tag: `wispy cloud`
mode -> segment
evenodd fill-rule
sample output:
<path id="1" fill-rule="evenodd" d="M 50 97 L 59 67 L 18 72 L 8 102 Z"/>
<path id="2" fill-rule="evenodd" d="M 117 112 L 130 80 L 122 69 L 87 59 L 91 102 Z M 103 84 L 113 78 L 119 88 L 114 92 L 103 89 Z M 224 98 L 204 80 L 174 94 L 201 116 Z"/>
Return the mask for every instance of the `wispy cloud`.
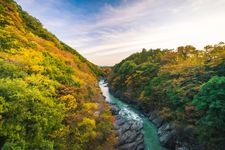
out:
<path id="1" fill-rule="evenodd" d="M 219 0 L 215 1 L 211 0 L 148 0 L 122 0 L 118 5 L 113 5 L 109 3 L 103 3 L 96 13 L 82 13 L 89 10 L 85 10 L 85 9 L 61 0 L 58 1 L 46 0 L 44 4 L 39 1 L 33 1 L 17 0 L 17 2 L 33 15 L 41 20 L 45 26 L 62 40 L 78 50 L 83 55 L 95 63 L 101 65 L 113 65 L 130 54 L 143 48 L 175 48 L 180 45 L 191 44 L 201 48 L 205 45 L 216 43 L 225 39 L 225 32 L 224 28 L 225 24 L 225 0 Z"/>

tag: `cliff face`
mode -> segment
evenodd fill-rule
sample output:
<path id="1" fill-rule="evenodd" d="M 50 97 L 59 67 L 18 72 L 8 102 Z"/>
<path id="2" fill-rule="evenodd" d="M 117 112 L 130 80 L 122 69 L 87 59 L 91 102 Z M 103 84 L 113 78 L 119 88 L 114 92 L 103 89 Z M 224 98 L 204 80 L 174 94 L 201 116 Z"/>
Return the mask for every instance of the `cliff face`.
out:
<path id="1" fill-rule="evenodd" d="M 102 74 L 101 70 L 83 57 L 76 51 L 57 39 L 54 35 L 46 30 L 39 21 L 25 12 L 12 0 L 0 0 L 0 95 L 0 147 L 4 149 L 9 149 L 13 148 L 20 149 L 86 149 L 95 148 L 104 149 L 104 147 L 112 148 L 114 144 L 114 135 L 112 129 L 112 118 L 108 106 L 104 103 L 103 98 L 98 87 L 97 77 Z"/>
<path id="2" fill-rule="evenodd" d="M 144 112 L 154 124 L 158 127 L 160 136 L 163 144 L 174 149 L 176 147 L 182 145 L 188 145 L 189 149 L 193 149 L 197 141 L 202 145 L 204 149 L 223 149 L 225 139 L 223 138 L 225 121 L 223 118 L 225 108 L 222 104 L 225 100 L 223 96 L 225 83 L 225 75 L 224 71 L 225 65 L 225 46 L 223 42 L 220 43 L 213 46 L 210 45 L 206 46 L 204 50 L 196 50 L 196 48 L 190 45 L 179 47 L 176 51 L 167 49 L 163 50 L 159 49 L 153 50 L 149 50 L 143 49 L 142 52 L 133 54 L 119 63 L 115 65 L 112 71 L 108 77 L 109 86 L 111 91 L 115 96 L 119 97 L 128 103 L 133 104 Z M 167 135 L 162 132 L 169 122 L 171 127 Z M 169 140 L 166 144 L 164 139 Z M 170 133 L 174 133 L 172 137 Z"/>

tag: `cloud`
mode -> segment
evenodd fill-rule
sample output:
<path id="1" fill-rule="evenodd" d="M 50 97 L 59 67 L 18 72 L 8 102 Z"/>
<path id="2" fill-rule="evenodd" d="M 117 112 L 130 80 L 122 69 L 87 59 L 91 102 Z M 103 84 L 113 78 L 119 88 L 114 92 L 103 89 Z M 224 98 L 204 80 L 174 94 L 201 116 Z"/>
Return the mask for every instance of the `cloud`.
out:
<path id="1" fill-rule="evenodd" d="M 180 45 L 191 44 L 200 48 L 201 48 L 207 44 L 213 44 L 221 41 L 225 41 L 225 32 L 224 28 L 225 24 L 225 0 L 219 0 L 215 1 L 211 0 L 148 0 L 123 0 L 115 6 L 109 3 L 105 3 L 94 13 L 82 12 L 89 11 L 84 8 L 72 5 L 67 1 L 58 0 L 58 1 L 48 0 L 43 4 L 38 1 L 31 1 L 17 0 L 19 4 L 20 4 L 33 15 L 40 19 L 48 29 L 58 36 L 62 40 L 79 51 L 83 55 L 98 65 L 112 65 L 117 63 L 125 57 L 134 52 L 139 51 L 143 48 L 175 48 Z"/>

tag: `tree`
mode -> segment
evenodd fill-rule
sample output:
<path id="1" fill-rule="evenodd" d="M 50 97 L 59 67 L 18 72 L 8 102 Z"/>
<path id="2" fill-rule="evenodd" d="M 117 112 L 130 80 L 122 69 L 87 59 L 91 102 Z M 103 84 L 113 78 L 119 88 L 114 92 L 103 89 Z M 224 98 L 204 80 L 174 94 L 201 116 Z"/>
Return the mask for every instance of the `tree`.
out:
<path id="1" fill-rule="evenodd" d="M 190 45 L 186 45 L 185 47 L 183 46 L 178 47 L 177 52 L 178 50 L 178 55 L 179 53 L 182 57 L 186 58 L 190 56 L 191 56 L 191 55 L 196 53 L 196 48 L 194 46 Z"/>
<path id="2" fill-rule="evenodd" d="M 212 78 L 206 83 L 202 86 L 199 92 L 194 98 L 193 102 L 196 106 L 198 110 L 200 110 L 204 112 L 199 122 L 200 127 L 200 137 L 209 144 L 211 143 L 212 144 L 208 146 L 210 147 L 212 145 L 224 145 L 223 141 L 225 140 L 224 138 L 225 130 L 224 128 L 225 124 L 225 77 L 221 77 L 215 76 Z"/>
<path id="3" fill-rule="evenodd" d="M 127 61 L 123 63 L 119 69 L 119 73 L 126 75 L 132 73 L 132 72 L 134 69 L 135 67 L 136 69 L 136 64 L 132 61 Z"/>
<path id="4" fill-rule="evenodd" d="M 206 83 L 202 86 L 199 92 L 194 98 L 194 105 L 195 103 L 198 109 L 210 112 L 214 112 L 215 111 L 219 113 L 224 113 L 225 116 L 225 111 L 225 106 L 223 102 L 225 101 L 225 77 L 221 77 L 215 76 L 212 78 Z M 218 115 L 217 116 L 216 118 L 214 117 L 210 119 L 217 119 Z M 222 119 L 225 119 L 223 116 Z M 220 121 L 222 120 L 217 120 Z"/>

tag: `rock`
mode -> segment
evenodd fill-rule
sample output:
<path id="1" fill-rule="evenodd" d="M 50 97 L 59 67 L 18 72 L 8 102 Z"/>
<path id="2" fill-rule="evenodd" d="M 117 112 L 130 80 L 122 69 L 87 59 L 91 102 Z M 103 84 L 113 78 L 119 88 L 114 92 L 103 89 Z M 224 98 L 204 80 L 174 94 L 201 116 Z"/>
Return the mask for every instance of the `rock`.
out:
<path id="1" fill-rule="evenodd" d="M 151 121 L 155 124 L 155 125 L 158 129 L 162 124 L 163 122 L 163 119 L 162 119 L 158 117 L 159 118 L 157 118 Z"/>
<path id="2" fill-rule="evenodd" d="M 131 142 L 133 143 L 128 143 L 120 146 L 119 145 L 118 150 L 135 150 L 136 148 L 137 147 L 135 142 Z"/>
<path id="3" fill-rule="evenodd" d="M 122 135 L 123 133 L 130 129 L 131 124 L 130 124 L 128 122 L 124 123 L 121 127 L 120 125 L 120 131 Z"/>
<path id="4" fill-rule="evenodd" d="M 144 150 L 144 138 L 143 134 L 139 134 L 136 139 L 136 143 L 137 145 L 136 150 Z"/>
<path id="5" fill-rule="evenodd" d="M 134 131 L 127 131 L 125 134 L 128 132 L 131 132 L 126 135 L 128 135 L 128 139 L 127 137 L 126 141 L 128 143 L 135 141 L 136 141 L 136 139 L 138 135 L 139 134 L 141 133 Z"/>
<path id="6" fill-rule="evenodd" d="M 137 144 L 137 149 L 143 149 L 144 150 L 145 145 L 144 144 L 144 140 L 140 141 L 138 141 Z"/>
<path id="7" fill-rule="evenodd" d="M 172 130 L 170 124 L 166 122 L 165 123 L 164 122 L 160 128 L 159 128 L 157 133 L 158 133 L 159 136 L 161 136 L 164 132 L 169 131 L 171 131 Z"/>
<path id="8" fill-rule="evenodd" d="M 119 115 L 114 115 L 116 120 L 122 119 L 121 118 L 121 116 Z"/>
<path id="9" fill-rule="evenodd" d="M 141 144 L 137 146 L 136 150 L 144 150 L 144 144 Z"/>
<path id="10" fill-rule="evenodd" d="M 122 137 L 123 139 L 124 137 L 124 141 L 127 143 L 134 142 L 136 141 L 136 137 L 137 137 L 139 133 L 137 132 L 128 130 L 128 131 L 123 134 Z"/>
<path id="11" fill-rule="evenodd" d="M 111 105 L 111 109 L 110 109 L 112 113 L 112 115 L 118 115 L 120 110 L 117 106 Z"/>
<path id="12" fill-rule="evenodd" d="M 119 118 L 116 122 L 117 125 L 120 126 L 124 124 L 125 122 L 126 121 L 122 118 Z"/>
<path id="13" fill-rule="evenodd" d="M 138 131 L 142 129 L 143 128 L 143 124 L 140 122 L 134 122 L 131 126 L 131 130 L 135 130 Z"/>
<path id="14" fill-rule="evenodd" d="M 117 121 L 117 125 L 119 124 L 118 134 L 119 132 L 118 144 L 119 145 L 118 149 L 122 148 L 121 149 L 129 148 L 129 146 L 136 146 L 133 148 L 137 147 L 138 145 L 143 145 L 144 141 L 143 136 L 141 132 L 141 130 L 143 127 L 142 123 L 139 122 L 135 120 L 129 120 L 127 121 L 121 118 L 118 120 Z M 142 146 L 139 146 L 140 148 L 138 149 L 141 149 Z"/>
<path id="15" fill-rule="evenodd" d="M 166 145 L 167 141 L 171 138 L 172 134 L 171 136 L 171 132 L 164 132 L 162 135 L 162 137 L 161 135 L 159 140 L 161 141 L 159 142 L 163 144 L 161 145 Z"/>
<path id="16" fill-rule="evenodd" d="M 160 143 L 164 146 L 168 148 L 173 148 L 174 150 L 175 146 L 175 140 L 176 142 L 175 137 L 175 135 L 174 137 L 175 131 L 173 130 L 171 131 L 167 131 L 163 132 L 161 136 L 159 137 Z"/>
<path id="17" fill-rule="evenodd" d="M 153 120 L 157 118 L 157 116 L 156 112 L 152 112 L 151 114 L 150 112 L 149 119 L 152 120 Z"/>
<path id="18" fill-rule="evenodd" d="M 183 147 L 179 147 L 175 149 L 177 150 L 188 150 L 190 149 L 184 146 Z"/>
<path id="19" fill-rule="evenodd" d="M 136 139 L 137 144 L 140 145 L 144 145 L 144 139 L 142 134 L 139 134 Z"/>

